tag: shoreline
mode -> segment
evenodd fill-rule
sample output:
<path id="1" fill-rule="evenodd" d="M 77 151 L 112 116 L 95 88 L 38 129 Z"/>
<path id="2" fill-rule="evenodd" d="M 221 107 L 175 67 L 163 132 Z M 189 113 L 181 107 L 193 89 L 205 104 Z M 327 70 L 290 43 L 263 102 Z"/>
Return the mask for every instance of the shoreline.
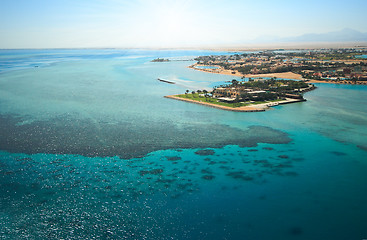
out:
<path id="1" fill-rule="evenodd" d="M 239 71 L 226 70 L 219 66 L 216 65 L 212 65 L 218 67 L 218 69 L 203 69 L 195 68 L 195 66 L 208 66 L 206 65 L 198 64 L 194 64 L 187 67 L 197 71 L 201 71 L 207 73 L 212 73 L 217 74 L 228 75 L 237 77 L 256 78 L 262 78 L 266 77 L 271 78 L 273 77 L 281 79 L 293 79 L 297 80 L 304 81 L 307 83 L 326 83 L 333 84 L 354 85 L 367 85 L 367 81 L 358 81 L 354 82 L 350 80 L 345 80 L 337 82 L 330 80 L 331 81 L 326 80 L 322 80 L 308 79 L 303 78 L 302 75 L 291 72 L 276 73 L 258 74 L 247 74 L 245 75 L 238 72 Z"/>
<path id="2" fill-rule="evenodd" d="M 198 101 L 191 99 L 186 98 L 178 97 L 178 95 L 169 95 L 163 97 L 167 98 L 197 104 L 215 108 L 229 111 L 238 112 L 263 112 L 267 110 L 271 107 L 280 105 L 307 101 L 305 100 L 285 98 L 287 99 L 275 103 L 273 102 L 252 105 L 248 106 L 236 107 L 230 107 L 211 103 Z"/>
<path id="3" fill-rule="evenodd" d="M 196 63 L 187 67 L 190 68 L 194 70 L 200 71 L 208 73 L 213 73 L 217 74 L 228 75 L 240 77 L 241 77 L 245 76 L 237 71 L 231 70 L 226 70 L 224 69 L 220 66 L 214 65 L 210 65 L 212 66 L 219 67 L 216 69 L 202 69 L 194 67 L 196 66 L 207 66 L 209 65 L 196 64 Z M 236 73 L 231 73 L 234 72 Z"/>
<path id="4" fill-rule="evenodd" d="M 291 72 L 276 73 L 258 74 L 243 74 L 241 73 L 236 70 L 226 70 L 221 67 L 222 66 L 214 65 L 209 65 L 212 66 L 219 67 L 216 69 L 202 69 L 194 67 L 196 66 L 206 66 L 208 65 L 198 64 L 196 63 L 187 67 L 190 68 L 194 70 L 202 71 L 202 72 L 219 74 L 226 75 L 241 77 L 251 78 L 270 77 L 268 78 L 274 77 L 283 79 L 287 79 L 306 80 L 299 74 L 298 74 Z"/>
<path id="5" fill-rule="evenodd" d="M 163 96 L 166 98 L 173 99 L 186 102 L 193 103 L 197 104 L 211 107 L 225 110 L 237 112 L 262 112 L 266 110 L 264 109 L 246 106 L 235 108 L 210 103 L 206 102 L 202 102 L 190 99 L 183 98 L 179 97 L 176 95 L 170 95 L 166 96 Z"/>
<path id="6" fill-rule="evenodd" d="M 331 81 L 323 80 L 318 80 L 308 79 L 304 82 L 309 83 L 326 83 L 333 84 L 350 85 L 367 85 L 367 81 L 356 81 L 356 82 L 345 80 L 337 82 L 330 80 Z"/>

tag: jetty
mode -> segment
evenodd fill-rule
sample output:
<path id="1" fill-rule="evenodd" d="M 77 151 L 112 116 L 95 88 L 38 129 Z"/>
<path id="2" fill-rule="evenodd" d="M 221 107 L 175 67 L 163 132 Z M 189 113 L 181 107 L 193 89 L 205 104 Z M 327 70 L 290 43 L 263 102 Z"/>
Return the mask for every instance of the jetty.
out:
<path id="1" fill-rule="evenodd" d="M 171 84 L 175 84 L 175 82 L 167 80 L 166 80 L 159 78 L 156 80 L 166 83 Z"/>

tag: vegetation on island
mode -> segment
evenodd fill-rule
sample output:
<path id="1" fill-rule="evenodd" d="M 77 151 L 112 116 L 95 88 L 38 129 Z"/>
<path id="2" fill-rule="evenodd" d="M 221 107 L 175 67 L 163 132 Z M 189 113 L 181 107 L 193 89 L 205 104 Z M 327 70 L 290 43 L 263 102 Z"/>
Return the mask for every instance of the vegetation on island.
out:
<path id="1" fill-rule="evenodd" d="M 201 102 L 205 102 L 213 104 L 215 104 L 228 107 L 236 107 L 245 106 L 249 104 L 241 103 L 229 103 L 220 101 L 217 99 L 209 95 L 203 95 L 202 93 L 198 93 L 202 90 L 198 90 L 199 92 L 196 92 L 194 91 L 190 93 L 180 94 L 175 96 L 182 98 L 185 98 L 196 101 Z"/>

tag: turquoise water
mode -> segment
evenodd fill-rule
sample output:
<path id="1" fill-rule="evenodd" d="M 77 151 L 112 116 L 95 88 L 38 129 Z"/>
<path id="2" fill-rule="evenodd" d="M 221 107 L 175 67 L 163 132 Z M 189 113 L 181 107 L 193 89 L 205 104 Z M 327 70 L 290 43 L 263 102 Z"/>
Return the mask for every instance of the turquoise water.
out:
<path id="1" fill-rule="evenodd" d="M 247 239 L 367 239 L 367 176 L 367 107 L 367 86 L 317 84 L 317 89 L 305 95 L 307 102 L 278 106 L 269 111 L 257 113 L 235 113 L 163 98 L 164 95 L 184 93 L 186 89 L 194 90 L 207 88 L 217 82 L 232 81 L 231 76 L 206 73 L 187 68 L 193 61 L 155 63 L 149 62 L 157 57 L 191 59 L 196 56 L 223 53 L 202 51 L 110 50 L 1 50 L 0 55 L 0 234 L 2 239 Z M 158 82 L 157 77 L 176 81 L 175 85 Z"/>
<path id="2" fill-rule="evenodd" d="M 212 66 L 195 66 L 195 68 L 202 69 L 217 69 L 220 67 Z"/>
<path id="3" fill-rule="evenodd" d="M 354 56 L 357 58 L 367 58 L 367 55 L 356 55 L 358 56 Z"/>

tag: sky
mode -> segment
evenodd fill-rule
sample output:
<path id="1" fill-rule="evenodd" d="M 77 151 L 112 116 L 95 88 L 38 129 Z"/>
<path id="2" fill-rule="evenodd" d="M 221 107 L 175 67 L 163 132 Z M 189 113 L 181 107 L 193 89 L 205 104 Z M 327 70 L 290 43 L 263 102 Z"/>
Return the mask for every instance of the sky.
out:
<path id="1" fill-rule="evenodd" d="M 255 42 L 262 39 L 277 37 L 291 37 L 309 33 L 324 33 L 338 31 L 345 28 L 349 28 L 362 32 L 367 32 L 367 0 L 309 0 L 305 1 L 285 0 L 151 0 L 0 0 L 0 48 L 91 48 L 95 47 L 140 48 L 201 47 L 205 46 L 238 45 Z"/>

